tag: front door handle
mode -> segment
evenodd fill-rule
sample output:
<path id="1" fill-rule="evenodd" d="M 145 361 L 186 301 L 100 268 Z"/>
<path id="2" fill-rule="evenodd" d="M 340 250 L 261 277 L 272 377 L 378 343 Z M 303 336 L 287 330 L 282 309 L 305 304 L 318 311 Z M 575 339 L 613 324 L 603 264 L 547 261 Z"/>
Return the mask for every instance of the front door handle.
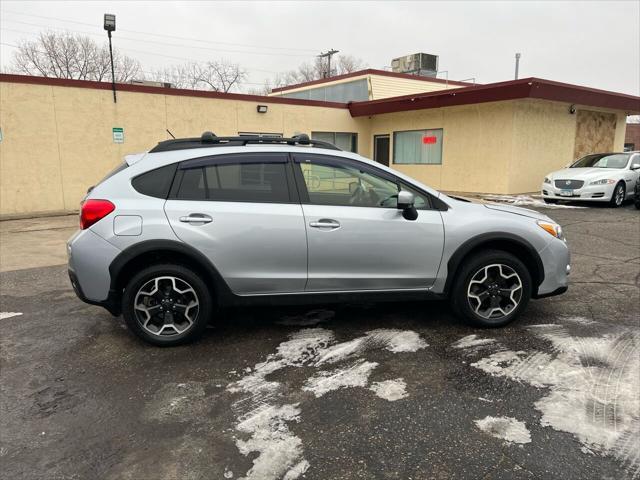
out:
<path id="1" fill-rule="evenodd" d="M 210 223 L 213 221 L 212 217 L 204 214 L 194 213 L 187 216 L 182 216 L 179 218 L 180 222 L 194 224 L 205 224 Z"/>
<path id="2" fill-rule="evenodd" d="M 340 223 L 336 220 L 323 218 L 317 221 L 309 223 L 310 227 L 316 228 L 327 229 L 336 229 L 340 227 Z"/>

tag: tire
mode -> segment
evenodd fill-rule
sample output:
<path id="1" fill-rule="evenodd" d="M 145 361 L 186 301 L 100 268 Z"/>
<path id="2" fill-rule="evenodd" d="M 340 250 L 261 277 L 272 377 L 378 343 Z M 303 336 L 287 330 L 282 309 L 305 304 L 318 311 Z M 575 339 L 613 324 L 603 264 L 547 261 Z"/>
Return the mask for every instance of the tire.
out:
<path id="1" fill-rule="evenodd" d="M 619 182 L 614 189 L 609 204 L 610 207 L 615 208 L 619 207 L 623 204 L 626 194 L 626 190 L 624 182 Z M 621 195 L 620 193 L 621 190 Z"/>
<path id="2" fill-rule="evenodd" d="M 214 305 L 211 293 L 200 276 L 189 268 L 174 264 L 158 264 L 146 268 L 131 278 L 125 287 L 122 302 L 122 312 L 128 328 L 138 337 L 148 343 L 158 346 L 176 346 L 194 341 L 202 335 L 212 315 Z M 147 307 L 152 313 L 145 311 Z"/>
<path id="3" fill-rule="evenodd" d="M 498 250 L 485 250 L 477 253 L 466 259 L 457 274 L 451 290 L 450 300 L 453 311 L 464 320 L 473 325 L 481 327 L 501 327 L 515 320 L 525 308 L 531 296 L 532 285 L 531 276 L 526 266 L 516 257 L 510 253 Z M 478 282 L 484 275 L 488 280 L 484 283 Z M 479 292 L 484 288 L 489 297 Z M 498 308 L 493 302 L 498 301 Z M 496 281 L 491 281 L 494 276 Z M 495 311 L 497 307 L 500 311 Z"/>
<path id="4" fill-rule="evenodd" d="M 559 201 L 555 199 L 551 199 L 543 198 L 543 201 L 547 204 L 557 204 L 558 202 Z"/>

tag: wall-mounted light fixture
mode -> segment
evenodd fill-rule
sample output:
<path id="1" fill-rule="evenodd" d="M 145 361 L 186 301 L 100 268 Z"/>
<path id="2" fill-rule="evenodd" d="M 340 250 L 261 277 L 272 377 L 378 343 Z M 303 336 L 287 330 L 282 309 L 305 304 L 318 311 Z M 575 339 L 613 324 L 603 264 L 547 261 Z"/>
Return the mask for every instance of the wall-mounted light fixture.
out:
<path id="1" fill-rule="evenodd" d="M 570 114 L 574 114 L 576 113 L 576 109 L 575 105 L 571 105 L 569 108 L 569 112 Z"/>
<path id="2" fill-rule="evenodd" d="M 266 105 L 257 105 L 257 112 L 260 113 L 267 113 L 268 109 L 268 106 Z"/>

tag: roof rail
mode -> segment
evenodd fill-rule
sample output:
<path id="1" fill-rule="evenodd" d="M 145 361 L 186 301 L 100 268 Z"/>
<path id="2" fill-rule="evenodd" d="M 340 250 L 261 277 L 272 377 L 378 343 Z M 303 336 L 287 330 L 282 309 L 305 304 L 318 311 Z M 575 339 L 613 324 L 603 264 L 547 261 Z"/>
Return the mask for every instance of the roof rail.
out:
<path id="1" fill-rule="evenodd" d="M 342 150 L 329 142 L 310 139 L 308 135 L 304 134 L 300 134 L 289 138 L 270 136 L 240 136 L 218 137 L 213 132 L 207 131 L 202 134 L 200 138 L 189 138 L 165 140 L 160 142 L 148 152 L 152 153 L 177 150 L 201 148 L 206 148 L 218 146 L 244 146 L 248 144 L 271 144 L 302 145 L 337 150 Z"/>

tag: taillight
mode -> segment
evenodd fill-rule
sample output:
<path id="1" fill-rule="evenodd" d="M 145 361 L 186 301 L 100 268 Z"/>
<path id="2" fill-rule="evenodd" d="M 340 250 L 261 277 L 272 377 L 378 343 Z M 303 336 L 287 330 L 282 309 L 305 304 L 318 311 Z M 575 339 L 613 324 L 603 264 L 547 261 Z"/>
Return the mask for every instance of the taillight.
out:
<path id="1" fill-rule="evenodd" d="M 107 200 L 94 199 L 90 199 L 83 202 L 81 206 L 80 221 L 80 228 L 83 230 L 89 227 L 111 213 L 115 208 L 114 204 Z"/>

